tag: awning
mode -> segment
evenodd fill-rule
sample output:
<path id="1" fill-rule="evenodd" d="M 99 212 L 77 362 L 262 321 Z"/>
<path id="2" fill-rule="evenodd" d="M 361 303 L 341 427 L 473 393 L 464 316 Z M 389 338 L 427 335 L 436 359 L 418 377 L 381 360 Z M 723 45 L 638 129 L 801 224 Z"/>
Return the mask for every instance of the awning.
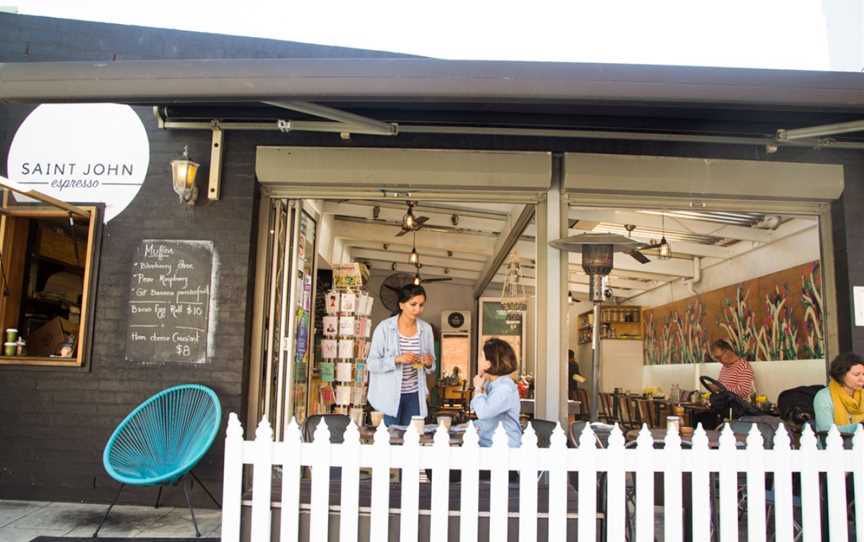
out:
<path id="1" fill-rule="evenodd" d="M 357 58 L 353 59 L 251 59 L 88 62 L 45 62 L 0 64 L 0 102 L 44 103 L 49 102 L 111 102 L 149 104 L 220 101 L 261 101 L 285 99 L 327 101 L 514 102 L 567 102 L 755 105 L 859 112 L 864 111 L 864 78 L 861 74 L 780 70 L 562 63 Z"/>

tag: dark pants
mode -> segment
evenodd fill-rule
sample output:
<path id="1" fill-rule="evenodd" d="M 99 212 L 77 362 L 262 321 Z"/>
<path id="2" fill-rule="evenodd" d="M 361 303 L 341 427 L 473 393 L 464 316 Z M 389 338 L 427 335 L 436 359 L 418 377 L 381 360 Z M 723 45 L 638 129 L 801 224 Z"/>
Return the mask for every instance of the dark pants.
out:
<path id="1" fill-rule="evenodd" d="M 414 392 L 410 393 L 405 393 L 401 395 L 400 401 L 396 417 L 385 415 L 383 420 L 386 426 L 396 425 L 405 426 L 410 425 L 412 416 L 420 416 L 419 392 Z"/>

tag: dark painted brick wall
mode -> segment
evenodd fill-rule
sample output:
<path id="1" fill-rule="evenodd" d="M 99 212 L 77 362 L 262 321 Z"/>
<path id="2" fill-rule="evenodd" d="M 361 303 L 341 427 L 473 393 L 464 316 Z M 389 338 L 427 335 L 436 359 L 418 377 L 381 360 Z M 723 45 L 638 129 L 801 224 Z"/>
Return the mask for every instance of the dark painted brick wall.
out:
<path id="1" fill-rule="evenodd" d="M 222 200 L 190 209 L 178 205 L 170 184 L 167 164 L 188 144 L 192 155 L 207 163 L 209 133 L 193 131 L 159 131 L 149 110 L 138 109 L 151 137 L 151 164 L 146 183 L 129 208 L 105 227 L 96 302 L 96 339 L 88 370 L 30 369 L 0 367 L 0 497 L 106 501 L 112 489 L 100 463 L 102 446 L 115 425 L 133 406 L 157 390 L 175 383 L 195 381 L 210 385 L 220 394 L 225 411 L 242 411 L 245 399 L 245 374 L 248 361 L 248 336 L 255 213 L 254 148 L 258 144 L 533 150 L 836 163 L 846 166 L 846 193 L 833 207 L 842 347 L 864 351 L 864 329 L 852 328 L 849 299 L 852 284 L 864 284 L 864 223 L 860 219 L 864 201 L 864 160 L 861 153 L 787 148 L 772 156 L 757 148 L 652 142 L 592 141 L 536 138 L 402 135 L 397 138 L 356 137 L 343 142 L 334 134 L 294 134 L 226 132 Z M 146 237 L 213 239 L 222 259 L 223 271 L 215 358 L 205 367 L 144 367 L 124 362 L 125 313 L 130 261 L 137 241 Z M 148 59 L 163 58 L 386 56 L 381 53 L 241 38 L 0 14 L 0 61 Z M 0 173 L 4 173 L 9 143 L 29 107 L 0 106 Z M 221 437 L 201 468 L 205 478 L 218 488 L 222 450 Z M 142 491 L 125 497 L 144 502 Z"/>
<path id="2" fill-rule="evenodd" d="M 0 497 L 92 501 L 106 501 L 115 489 L 101 465 L 101 451 L 111 431 L 134 406 L 158 390 L 178 383 L 195 382 L 213 387 L 219 395 L 225 412 L 244 412 L 251 284 L 253 275 L 256 186 L 254 178 L 254 142 L 250 135 L 231 131 L 225 135 L 222 200 L 189 208 L 179 205 L 170 185 L 169 163 L 188 143 L 191 156 L 206 164 L 209 160 L 209 134 L 201 131 L 159 131 L 150 108 L 136 108 L 150 136 L 151 160 L 147 178 L 135 201 L 104 228 L 96 299 L 95 342 L 86 370 L 0 367 Z M 220 288 L 215 298 L 219 305 L 214 359 L 202 366 L 177 365 L 145 366 L 124 361 L 124 355 L 130 264 L 138 241 L 144 238 L 212 239 L 221 260 Z M 0 62 L 179 58 L 345 56 L 367 56 L 381 53 L 216 35 L 0 14 Z M 0 109 L 0 172 L 5 173 L 9 146 L 17 128 L 33 107 L 3 105 Z M 222 444 L 222 432 L 198 471 L 212 489 L 220 491 Z M 153 492 L 131 491 L 124 499 L 151 502 Z M 168 502 L 182 500 L 182 492 L 166 492 Z M 200 171 L 204 184 L 209 171 Z M 199 201 L 205 201 L 206 187 Z"/>

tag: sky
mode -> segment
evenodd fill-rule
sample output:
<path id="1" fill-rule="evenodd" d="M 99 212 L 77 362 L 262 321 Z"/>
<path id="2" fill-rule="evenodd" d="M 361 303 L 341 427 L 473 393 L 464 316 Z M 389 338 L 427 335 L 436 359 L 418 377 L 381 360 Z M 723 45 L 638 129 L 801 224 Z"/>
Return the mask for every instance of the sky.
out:
<path id="1" fill-rule="evenodd" d="M 398 52 L 447 59 L 518 60 L 653 64 L 852 71 L 864 69 L 864 0 L 604 0 L 582 1 L 439 0 L 424 3 L 391 0 L 294 2 L 289 0 L 200 1 L 196 0 L 149 0 L 145 2 L 90 0 L 0 0 L 23 14 L 27 14 L 258 37 Z M 829 47 L 829 37 L 833 37 L 836 48 L 838 37 L 852 54 L 838 60 Z"/>

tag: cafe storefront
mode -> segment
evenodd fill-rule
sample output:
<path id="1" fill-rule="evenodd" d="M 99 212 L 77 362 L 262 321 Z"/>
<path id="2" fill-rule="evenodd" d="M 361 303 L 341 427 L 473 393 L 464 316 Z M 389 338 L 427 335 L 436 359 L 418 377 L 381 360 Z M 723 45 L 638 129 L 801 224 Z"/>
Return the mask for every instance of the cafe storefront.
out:
<path id="1" fill-rule="evenodd" d="M 319 413 L 326 383 L 333 392 L 333 409 L 356 404 L 339 400 L 339 344 L 332 360 L 333 380 L 322 381 L 322 334 L 316 333 L 314 306 L 326 293 L 319 271 L 359 262 L 370 268 L 373 286 L 362 291 L 380 305 L 349 316 L 373 326 L 383 317 L 381 285 L 393 271 L 404 271 L 412 247 L 429 259 L 418 275 L 457 280 L 434 285 L 439 300 L 429 319 L 438 325 L 447 311 L 470 313 L 471 328 L 447 332 L 468 335 L 469 372 L 475 369 L 483 298 L 501 298 L 504 269 L 514 251 L 525 268 L 524 370 L 533 380 L 533 417 L 566 422 L 569 415 L 567 351 L 581 347 L 579 320 L 588 286 L 577 255 L 550 247 L 549 242 L 579 233 L 635 224 L 634 236 L 656 236 L 656 218 L 677 212 L 750 213 L 781 217 L 773 229 L 738 226 L 742 239 L 715 231 L 687 232 L 707 239 L 678 240 L 681 251 L 670 261 L 646 251 L 651 262 L 640 269 L 623 262 L 609 284 L 620 291 L 611 304 L 640 306 L 640 313 L 683 300 L 677 295 L 650 302 L 650 290 L 692 286 L 696 295 L 705 293 L 695 279 L 738 259 L 787 238 L 773 233 L 800 227 L 816 244 L 817 261 L 822 307 L 822 354 L 803 383 L 824 383 L 824 363 L 839 351 L 864 347 L 864 337 L 853 324 L 852 288 L 861 270 L 853 251 L 861 229 L 853 214 L 864 195 L 859 141 L 784 141 L 756 135 L 773 128 L 826 124 L 860 115 L 860 82 L 838 77 L 834 95 L 811 98 L 802 84 L 784 97 L 766 97 L 767 87 L 756 88 L 750 102 L 731 106 L 721 80 L 705 80 L 703 72 L 679 72 L 703 84 L 701 97 L 642 68 L 630 67 L 666 89 L 648 104 L 633 72 L 612 70 L 602 77 L 587 67 L 525 65 L 519 73 L 496 63 L 453 64 L 430 60 L 397 60 L 141 61 L 106 66 L 60 62 L 32 64 L 16 59 L 0 68 L 0 106 L 9 122 L 3 136 L 4 175 L 15 181 L 20 172 L 9 170 L 9 148 L 36 103 L 111 102 L 130 105 L 143 124 L 148 142 L 148 167 L 127 207 L 94 230 L 92 274 L 86 277 L 93 296 L 77 342 L 81 361 L 62 366 L 4 358 L 0 371 L 0 393 L 7 396 L 0 428 L 11 444 L 3 450 L 0 497 L 105 500 L 112 489 L 98 462 L 101 449 L 117 420 L 147 396 L 171 384 L 194 380 L 215 388 L 226 411 L 242 413 L 250 434 L 264 414 L 279 429 L 293 417 Z M 186 323 L 200 331 L 188 351 L 138 345 L 129 326 L 154 326 L 138 309 L 151 300 L 129 288 L 154 239 L 167 251 L 176 246 L 203 270 L 186 285 L 211 292 L 207 311 Z M 675 380 L 688 389 L 711 368 L 681 363 L 646 363 L 643 327 L 628 375 L 603 374 L 599 391 L 668 387 Z M 203 165 L 196 206 L 178 201 L 167 164 L 184 150 Z M 391 223 L 386 238 L 366 221 L 401 219 L 410 203 L 431 220 L 427 231 L 417 230 L 411 247 Z M 221 450 L 218 444 L 206 461 L 204 478 L 218 487 Z M 605 79 L 603 105 L 585 82 Z M 105 210 L 107 201 L 75 198 L 69 202 Z M 721 285 L 733 286 L 783 269 L 771 269 Z M 636 116 L 652 128 L 647 132 L 626 129 Z M 764 111 L 758 123 L 736 108 Z M 701 139 L 686 131 L 710 121 Z M 722 139 L 730 123 L 744 136 Z M 579 359 L 590 386 L 590 363 Z M 181 39 L 183 33 L 165 31 L 166 39 Z"/>

